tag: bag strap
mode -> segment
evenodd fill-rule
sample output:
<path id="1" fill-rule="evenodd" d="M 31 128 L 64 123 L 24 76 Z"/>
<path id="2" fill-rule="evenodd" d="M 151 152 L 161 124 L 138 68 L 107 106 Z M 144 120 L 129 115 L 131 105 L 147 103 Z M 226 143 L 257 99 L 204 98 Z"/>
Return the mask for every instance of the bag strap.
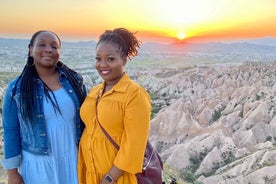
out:
<path id="1" fill-rule="evenodd" d="M 97 110 L 99 98 L 100 98 L 100 96 L 99 94 L 96 100 L 96 118 L 99 125 L 101 129 L 110 142 L 112 143 L 114 147 L 118 150 L 120 149 L 119 145 L 116 143 L 108 133 L 101 124 L 98 118 L 98 110 Z"/>

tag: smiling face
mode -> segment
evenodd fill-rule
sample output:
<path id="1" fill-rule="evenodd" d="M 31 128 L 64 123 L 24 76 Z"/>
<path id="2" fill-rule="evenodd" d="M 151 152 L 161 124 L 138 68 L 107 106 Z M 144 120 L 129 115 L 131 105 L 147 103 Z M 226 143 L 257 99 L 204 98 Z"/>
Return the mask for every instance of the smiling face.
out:
<path id="1" fill-rule="evenodd" d="M 56 35 L 50 32 L 40 32 L 36 37 L 33 43 L 34 44 L 30 46 L 30 55 L 33 57 L 35 66 L 41 68 L 54 68 L 59 59 L 60 55 L 60 42 Z"/>
<path id="2" fill-rule="evenodd" d="M 117 45 L 115 44 L 103 42 L 97 46 L 96 51 L 96 60 L 95 67 L 97 70 L 99 74 L 105 81 L 107 85 L 115 85 L 119 80 L 123 74 L 124 72 L 124 67 L 126 63 L 127 59 L 126 57 L 123 58 L 120 53 Z"/>

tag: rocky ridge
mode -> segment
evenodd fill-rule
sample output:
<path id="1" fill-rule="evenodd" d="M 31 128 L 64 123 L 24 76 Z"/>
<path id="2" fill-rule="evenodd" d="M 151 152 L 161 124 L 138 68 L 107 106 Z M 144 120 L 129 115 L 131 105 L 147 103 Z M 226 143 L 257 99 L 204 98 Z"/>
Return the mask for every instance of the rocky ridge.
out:
<path id="1" fill-rule="evenodd" d="M 127 69 L 131 77 L 147 89 L 152 96 L 153 107 L 158 107 L 157 113 L 151 121 L 150 138 L 160 153 L 165 164 L 178 170 L 181 174 L 181 178 L 177 178 L 180 184 L 182 180 L 188 179 L 186 173 L 192 173 L 196 182 L 204 184 L 239 184 L 248 183 L 253 184 L 276 183 L 276 175 L 274 171 L 276 163 L 276 62 L 270 63 L 250 63 L 229 65 L 229 64 L 194 66 L 148 68 L 139 68 L 132 67 Z M 88 86 L 93 85 L 100 82 L 100 78 L 88 71 L 81 70 Z M 6 85 L 2 84 L 0 90 L 2 96 Z"/>
<path id="2" fill-rule="evenodd" d="M 158 96 L 165 98 L 170 97 L 169 105 L 161 109 L 151 121 L 151 138 L 161 155 L 164 163 L 176 168 L 183 172 L 192 172 L 199 182 L 206 184 L 221 184 L 248 183 L 252 184 L 271 183 L 276 183 L 276 175 L 274 171 L 276 164 L 276 72 L 276 62 L 272 63 L 249 63 L 238 65 L 229 65 L 197 66 L 174 69 L 169 69 L 151 70 L 151 72 L 144 71 L 149 76 L 141 75 L 138 79 L 149 91 L 156 92 Z"/>

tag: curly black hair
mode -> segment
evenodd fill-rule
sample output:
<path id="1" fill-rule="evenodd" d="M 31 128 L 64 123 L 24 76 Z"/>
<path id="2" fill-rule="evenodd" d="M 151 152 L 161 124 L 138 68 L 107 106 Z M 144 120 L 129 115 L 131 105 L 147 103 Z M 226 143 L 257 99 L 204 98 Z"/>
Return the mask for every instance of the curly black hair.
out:
<path id="1" fill-rule="evenodd" d="M 96 49 L 101 42 L 113 43 L 117 44 L 122 57 L 126 57 L 130 60 L 134 57 L 138 55 L 138 47 L 139 49 L 142 42 L 137 39 L 134 35 L 137 32 L 133 33 L 128 30 L 124 28 L 117 28 L 113 30 L 106 30 L 99 38 L 99 40 L 96 46 Z"/>

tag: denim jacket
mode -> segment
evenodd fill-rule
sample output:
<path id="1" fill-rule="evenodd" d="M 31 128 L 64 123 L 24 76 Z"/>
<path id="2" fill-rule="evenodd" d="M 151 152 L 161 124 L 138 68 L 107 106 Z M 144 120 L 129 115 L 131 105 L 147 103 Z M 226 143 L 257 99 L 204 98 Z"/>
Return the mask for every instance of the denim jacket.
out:
<path id="1" fill-rule="evenodd" d="M 16 168 L 20 165 L 21 161 L 21 151 L 22 149 L 31 153 L 39 155 L 48 155 L 49 151 L 48 143 L 48 139 L 46 129 L 46 124 L 44 116 L 43 105 L 37 105 L 35 110 L 35 114 L 33 122 L 26 122 L 24 121 L 20 112 L 20 94 L 20 87 L 21 81 L 20 79 L 15 90 L 15 94 L 12 99 L 12 94 L 14 89 L 17 78 L 9 82 L 4 98 L 3 107 L 3 116 L 4 142 L 4 151 L 5 159 L 1 162 L 2 166 L 6 169 L 11 169 Z M 75 120 L 76 132 L 76 144 L 78 145 L 84 126 L 83 122 L 80 120 L 79 111 L 81 105 L 78 100 L 77 96 L 63 71 L 59 70 L 59 80 L 62 86 L 67 92 L 72 99 L 76 108 L 76 116 Z M 36 87 L 38 88 L 38 92 L 36 98 L 35 103 L 39 104 L 43 104 L 43 97 L 44 89 L 43 84 L 41 80 L 35 77 L 32 82 L 36 83 Z M 86 96 L 86 90 L 81 77 L 76 76 L 79 79 L 82 87 Z"/>

